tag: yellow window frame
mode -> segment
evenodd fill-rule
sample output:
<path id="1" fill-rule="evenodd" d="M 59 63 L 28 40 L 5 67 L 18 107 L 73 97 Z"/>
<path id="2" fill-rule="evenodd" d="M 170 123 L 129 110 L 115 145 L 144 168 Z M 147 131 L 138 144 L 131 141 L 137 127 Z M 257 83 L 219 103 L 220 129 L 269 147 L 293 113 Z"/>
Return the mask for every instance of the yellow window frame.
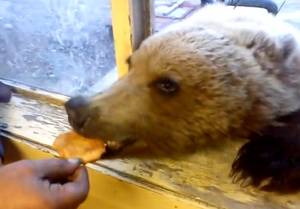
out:
<path id="1" fill-rule="evenodd" d="M 152 8 L 153 0 L 111 0 L 112 8 L 112 18 L 114 37 L 115 42 L 116 60 L 119 76 L 125 75 L 128 71 L 128 66 L 126 60 L 131 53 L 137 48 L 142 41 L 144 39 L 152 33 Z"/>

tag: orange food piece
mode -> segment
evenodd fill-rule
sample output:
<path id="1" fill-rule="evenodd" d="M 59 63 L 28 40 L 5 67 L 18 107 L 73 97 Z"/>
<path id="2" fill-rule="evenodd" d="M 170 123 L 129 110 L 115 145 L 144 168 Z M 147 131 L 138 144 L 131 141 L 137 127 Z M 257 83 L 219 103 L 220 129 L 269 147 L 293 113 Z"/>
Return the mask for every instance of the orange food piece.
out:
<path id="1" fill-rule="evenodd" d="M 53 145 L 54 148 L 62 158 L 78 158 L 82 160 L 84 164 L 85 163 L 93 162 L 99 159 L 105 152 L 105 143 L 99 139 L 94 139 L 86 138 L 80 135 L 73 131 L 69 131 L 71 132 L 64 133 L 58 136 L 54 142 Z"/>

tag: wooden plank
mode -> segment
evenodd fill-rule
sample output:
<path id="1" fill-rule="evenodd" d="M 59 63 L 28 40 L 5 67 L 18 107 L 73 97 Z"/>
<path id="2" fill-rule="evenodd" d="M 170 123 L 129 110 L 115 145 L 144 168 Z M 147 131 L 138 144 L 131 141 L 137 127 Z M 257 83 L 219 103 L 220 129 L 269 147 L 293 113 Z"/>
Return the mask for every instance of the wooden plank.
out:
<path id="1" fill-rule="evenodd" d="M 115 53 L 117 68 L 120 76 L 122 76 L 128 72 L 128 67 L 126 61 L 129 55 L 131 55 L 133 50 L 132 34 L 131 19 L 131 12 L 130 8 L 131 0 L 111 0 L 112 12 L 112 19 L 113 29 L 115 48 Z"/>
<path id="2" fill-rule="evenodd" d="M 109 159 L 101 160 L 94 164 L 88 165 L 96 171 L 123 180 L 152 191 L 160 192 L 195 201 L 200 205 L 206 203 L 212 207 L 234 209 L 266 208 L 279 209 L 288 208 L 292 209 L 300 207 L 299 193 L 293 194 L 281 195 L 259 191 L 253 188 L 242 188 L 238 185 L 232 183 L 228 175 L 230 170 L 231 163 L 237 151 L 240 146 L 240 142 L 230 142 L 222 144 L 222 147 L 211 149 L 204 149 L 199 153 L 180 159 L 150 159 L 144 156 L 144 158 L 121 158 L 113 160 Z M 3 129 L 9 134 L 23 137 L 25 141 L 31 143 L 38 148 L 41 147 L 51 149 L 51 145 L 56 136 L 60 133 L 69 130 L 69 127 L 65 113 L 61 106 L 51 105 L 34 100 L 15 95 L 10 104 L 0 104 L 1 111 L 0 114 L 1 121 L 6 121 L 7 124 L 2 124 Z"/>
<path id="3" fill-rule="evenodd" d="M 13 91 L 14 92 L 18 94 L 22 95 L 29 98 L 45 102 L 52 104 L 63 106 L 65 102 L 69 99 L 69 97 L 61 94 L 54 93 L 35 87 L 26 85 L 19 82 L 17 82 L 1 78 L 0 81 L 11 87 Z"/>
<path id="4" fill-rule="evenodd" d="M 91 168 L 88 168 L 90 183 L 90 191 L 87 200 L 78 209 L 96 209 L 98 205 L 102 209 L 130 209 L 134 208 L 153 209 L 161 208 L 166 209 L 215 209 L 204 204 L 202 206 L 193 202 L 162 193 L 155 192 L 135 185 L 123 180 L 118 179 Z M 15 138 L 13 138 L 5 143 L 6 153 L 6 161 L 11 162 L 22 159 L 46 159 L 52 157 L 50 154 L 43 152 L 28 144 L 25 144 Z"/>
<path id="5" fill-rule="evenodd" d="M 124 75 L 128 72 L 128 66 L 126 62 L 127 58 L 131 55 L 134 50 L 137 49 L 141 42 L 148 36 L 152 33 L 153 2 L 153 0 L 111 0 L 112 12 L 112 19 L 114 38 L 116 59 L 117 67 L 120 77 Z"/>

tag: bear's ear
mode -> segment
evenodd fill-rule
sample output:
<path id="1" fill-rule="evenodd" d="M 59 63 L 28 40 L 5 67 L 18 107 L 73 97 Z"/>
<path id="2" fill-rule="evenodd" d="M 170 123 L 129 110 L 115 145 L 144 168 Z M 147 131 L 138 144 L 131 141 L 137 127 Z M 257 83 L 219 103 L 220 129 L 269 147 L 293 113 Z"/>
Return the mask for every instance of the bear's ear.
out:
<path id="1" fill-rule="evenodd" d="M 292 80 L 297 83 L 300 81 L 299 79 L 300 63 L 300 43 L 298 38 L 297 40 L 294 36 L 290 35 L 286 35 L 279 38 L 280 47 L 281 55 L 283 61 L 283 70 L 285 70 L 290 76 L 295 77 L 294 75 L 297 74 L 297 79 L 295 78 Z"/>
<path id="2" fill-rule="evenodd" d="M 252 51 L 254 56 L 257 58 L 267 59 L 269 61 L 278 63 L 282 63 L 286 60 L 290 58 L 294 53 L 298 47 L 298 43 L 299 44 L 292 34 L 288 34 L 276 35 L 269 34 L 263 31 L 258 32 L 256 31 L 243 31 L 238 38 L 238 44 L 242 45 Z"/>
<path id="3" fill-rule="evenodd" d="M 278 39 L 278 41 L 280 45 L 281 54 L 283 59 L 285 60 L 291 56 L 296 49 L 298 44 L 295 38 L 291 34 L 287 34 L 287 35 L 280 36 Z"/>
<path id="4" fill-rule="evenodd" d="M 128 63 L 129 69 L 131 66 L 131 56 L 129 56 L 126 60 L 127 65 Z"/>

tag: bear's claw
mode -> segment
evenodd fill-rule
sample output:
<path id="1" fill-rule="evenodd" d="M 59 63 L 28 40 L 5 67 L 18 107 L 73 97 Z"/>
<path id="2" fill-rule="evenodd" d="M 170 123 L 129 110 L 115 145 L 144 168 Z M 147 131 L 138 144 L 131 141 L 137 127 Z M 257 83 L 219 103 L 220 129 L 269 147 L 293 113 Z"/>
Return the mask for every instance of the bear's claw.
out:
<path id="1" fill-rule="evenodd" d="M 263 135 L 253 139 L 244 145 L 242 147 L 239 151 L 237 156 L 232 166 L 232 171 L 231 175 L 234 182 L 241 182 L 243 186 L 252 185 L 256 187 L 261 187 L 265 189 L 274 189 L 278 190 L 287 189 L 296 187 L 300 188 L 300 164 L 300 144 L 299 139 L 276 137 L 269 135 Z"/>

